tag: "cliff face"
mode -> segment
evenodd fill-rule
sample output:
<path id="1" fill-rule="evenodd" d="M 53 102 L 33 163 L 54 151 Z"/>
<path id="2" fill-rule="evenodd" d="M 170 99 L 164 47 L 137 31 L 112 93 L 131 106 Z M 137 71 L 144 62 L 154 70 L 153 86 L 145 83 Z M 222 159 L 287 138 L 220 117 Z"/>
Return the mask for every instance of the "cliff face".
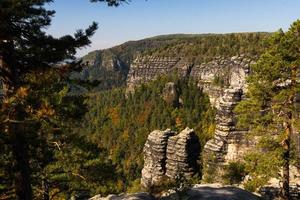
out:
<path id="1" fill-rule="evenodd" d="M 143 78 L 150 78 L 159 73 L 167 73 L 177 68 L 182 75 L 190 74 L 191 66 L 200 64 L 212 60 L 217 56 L 227 57 L 240 54 L 246 54 L 252 57 L 258 55 L 264 52 L 265 46 L 264 40 L 271 35 L 268 33 L 234 33 L 230 34 L 185 34 L 163 35 L 136 41 L 130 41 L 125 43 L 108 49 L 93 51 L 82 58 L 83 62 L 87 67 L 80 73 L 75 73 L 74 77 L 84 81 L 91 81 L 96 80 L 99 82 L 97 89 L 109 89 L 118 86 L 125 86 L 126 80 L 130 89 L 130 83 L 139 82 L 138 77 L 141 77 L 140 72 L 143 68 L 148 67 L 148 74 Z M 128 71 L 132 68 L 131 75 Z M 194 61 L 191 63 L 185 60 Z M 139 58 L 133 62 L 137 56 Z"/>
<path id="2" fill-rule="evenodd" d="M 238 129 L 236 126 L 236 118 L 233 110 L 236 104 L 241 100 L 243 92 L 241 88 L 231 88 L 225 90 L 223 95 L 220 100 L 218 109 L 216 117 L 216 128 L 214 138 L 208 141 L 205 145 L 203 153 L 203 163 L 204 175 L 203 180 L 210 182 L 221 182 L 220 178 L 221 179 L 223 167 L 225 165 L 231 161 L 237 161 L 243 156 L 246 151 L 254 145 L 253 141 L 248 141 L 246 137 L 247 130 Z"/>
<path id="3" fill-rule="evenodd" d="M 243 153 L 254 144 L 247 141 L 245 137 L 247 130 L 240 130 L 236 128 L 236 119 L 233 110 L 235 106 L 242 98 L 246 88 L 245 83 L 245 78 L 249 72 L 250 65 L 254 61 L 243 56 L 235 56 L 228 58 L 223 58 L 219 57 L 210 62 L 198 65 L 197 66 L 180 59 L 145 57 L 136 59 L 131 66 L 127 80 L 127 87 L 128 91 L 133 91 L 135 87 L 142 83 L 145 83 L 161 75 L 167 75 L 173 73 L 179 74 L 179 76 L 191 78 L 198 82 L 198 86 L 209 96 L 211 104 L 217 108 L 216 125 L 216 131 L 213 139 L 207 142 L 204 148 L 203 154 L 204 162 L 204 177 L 210 174 L 209 170 L 215 169 L 218 173 L 214 173 L 214 181 L 219 181 L 221 175 L 222 167 L 227 163 L 231 161 L 235 161 L 242 157 Z M 150 182 L 152 184 L 162 179 L 163 175 L 174 178 L 178 172 L 175 166 L 176 160 L 182 158 L 177 155 L 179 151 L 181 142 L 178 138 L 181 135 L 169 137 L 167 149 L 163 149 L 170 134 L 166 132 L 161 132 L 162 135 L 153 140 L 155 132 L 149 135 L 148 141 L 145 146 L 145 166 L 143 173 L 142 183 L 146 186 L 145 181 L 148 180 L 151 172 L 153 176 Z M 149 159 L 148 154 L 157 155 L 150 151 L 160 151 L 164 153 L 155 159 Z M 162 145 L 159 149 L 153 149 L 152 141 L 158 142 L 154 146 L 159 146 L 158 143 Z M 147 166 L 150 162 L 152 166 L 160 167 L 156 169 Z M 169 161 L 166 165 L 166 169 L 164 168 L 165 160 Z M 191 170 L 184 173 L 193 172 L 192 168 Z M 168 172 L 168 168 L 173 169 Z"/>
<path id="4" fill-rule="evenodd" d="M 128 92 L 132 92 L 136 86 L 150 81 L 156 78 L 156 77 L 173 73 L 175 74 L 176 73 L 181 76 L 184 77 L 188 76 L 190 70 L 192 66 L 192 64 L 178 58 L 161 57 L 155 57 L 147 56 L 145 57 L 139 57 L 134 60 L 130 67 L 130 69 L 127 78 L 127 90 Z"/>
<path id="5" fill-rule="evenodd" d="M 143 83 L 149 82 L 159 76 L 165 75 L 176 74 L 182 77 L 188 77 L 198 81 L 198 85 L 209 95 L 212 105 L 218 108 L 219 106 L 219 102 L 226 88 L 240 88 L 244 91 L 245 79 L 246 76 L 249 72 L 249 68 L 252 60 L 243 56 L 235 56 L 228 58 L 223 58 L 219 57 L 210 62 L 196 65 L 183 59 L 168 58 L 148 57 L 139 57 L 133 61 L 128 74 L 127 81 L 127 91 L 129 92 L 133 91 L 135 87 Z"/>
<path id="6" fill-rule="evenodd" d="M 124 85 L 126 81 L 126 74 L 128 73 L 129 65 L 128 60 L 124 59 L 114 52 L 109 50 L 105 50 L 101 51 L 96 51 L 87 56 L 83 58 L 83 68 L 81 72 L 73 72 L 71 75 L 71 79 L 80 80 L 78 81 L 94 83 L 95 88 L 93 89 L 99 90 L 106 89 L 110 89 L 114 87 L 118 87 Z"/>
<path id="7" fill-rule="evenodd" d="M 182 176 L 187 179 L 189 179 L 200 170 L 197 161 L 199 158 L 200 146 L 198 138 L 192 129 L 186 128 L 178 134 L 168 129 L 164 131 L 156 130 L 150 133 L 144 147 L 144 167 L 142 173 L 141 183 L 143 187 L 148 188 L 155 185 L 159 185 L 165 178 L 169 178 L 171 180 L 175 180 L 178 176 Z"/>
<path id="8" fill-rule="evenodd" d="M 220 182 L 224 168 L 230 161 L 235 162 L 242 158 L 247 151 L 254 147 L 256 141 L 251 141 L 247 139 L 246 135 L 248 131 L 236 128 L 236 117 L 233 111 L 238 102 L 241 101 L 244 96 L 246 88 L 245 80 L 250 71 L 250 66 L 255 59 L 246 58 L 244 55 L 227 58 L 219 57 L 210 62 L 197 65 L 187 62 L 182 59 L 149 57 L 140 57 L 135 60 L 131 66 L 127 79 L 127 92 L 133 92 L 135 87 L 142 83 L 148 82 L 162 75 L 166 75 L 174 73 L 182 77 L 190 78 L 197 81 L 199 88 L 202 88 L 204 92 L 208 94 L 211 104 L 217 108 L 216 123 L 216 129 L 213 139 L 207 142 L 203 151 L 203 170 L 204 180 L 211 182 Z M 171 172 L 164 168 L 165 162 L 158 171 L 160 172 L 159 179 L 165 174 L 169 177 L 173 177 L 178 173 L 172 163 L 176 159 L 181 159 L 180 156 L 172 157 L 174 155 L 174 148 L 179 140 L 176 139 L 177 136 L 172 136 L 168 141 L 168 147 L 162 151 L 167 153 L 160 160 L 168 160 L 166 166 L 173 169 Z M 291 174 L 291 182 L 296 183 L 300 181 L 299 170 L 293 167 Z M 147 180 L 147 178 L 151 172 L 156 173 L 154 168 L 147 173 L 143 173 L 144 177 L 143 181 Z M 151 181 L 156 182 L 155 174 Z M 168 152 L 171 152 L 169 156 L 169 160 L 167 159 Z M 154 159 L 155 162 L 162 163 L 158 160 Z M 147 156 L 146 156 L 145 162 L 148 163 Z M 145 147 L 145 153 L 147 154 L 147 150 Z M 166 140 L 163 144 L 164 147 Z"/>

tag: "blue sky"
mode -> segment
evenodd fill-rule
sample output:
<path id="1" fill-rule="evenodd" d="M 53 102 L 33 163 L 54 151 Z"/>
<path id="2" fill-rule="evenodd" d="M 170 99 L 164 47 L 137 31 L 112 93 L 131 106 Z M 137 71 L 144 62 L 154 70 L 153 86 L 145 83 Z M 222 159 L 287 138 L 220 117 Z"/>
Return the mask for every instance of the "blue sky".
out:
<path id="1" fill-rule="evenodd" d="M 99 22 L 99 28 L 92 40 L 92 45 L 79 51 L 78 55 L 83 55 L 88 52 L 97 49 L 101 49 L 113 46 L 129 40 L 136 40 L 163 34 L 184 33 L 219 33 L 242 32 L 267 31 L 275 31 L 280 28 L 287 29 L 291 23 L 300 17 L 300 0 L 133 0 L 128 4 L 124 4 L 116 8 L 108 7 L 103 3 L 90 3 L 89 0 L 55 0 L 48 7 L 57 11 L 52 23 L 47 31 L 56 36 L 73 33 L 75 30 L 86 27 L 94 21 Z"/>

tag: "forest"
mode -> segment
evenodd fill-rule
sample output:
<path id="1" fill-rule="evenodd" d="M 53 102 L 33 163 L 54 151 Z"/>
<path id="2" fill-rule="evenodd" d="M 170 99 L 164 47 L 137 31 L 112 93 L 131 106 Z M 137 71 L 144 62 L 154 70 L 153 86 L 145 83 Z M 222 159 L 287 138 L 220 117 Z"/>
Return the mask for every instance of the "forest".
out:
<path id="1" fill-rule="evenodd" d="M 131 41 L 109 49 L 92 52 L 81 59 L 76 59 L 77 50 L 90 44 L 99 24 L 94 22 L 85 29 L 78 30 L 72 35 L 67 35 L 57 38 L 44 32 L 50 25 L 55 12 L 44 6 L 52 0 L 0 0 L 0 6 L 0 62 L 1 104 L 0 117 L 0 200 L 17 199 L 21 200 L 42 199 L 87 199 L 97 194 L 106 195 L 114 193 L 137 192 L 142 190 L 139 184 L 143 162 L 143 147 L 149 133 L 156 129 L 163 130 L 169 128 L 176 131 L 180 131 L 187 127 L 193 128 L 199 138 L 202 151 L 206 142 L 214 136 L 216 125 L 215 118 L 217 111 L 210 103 L 208 95 L 203 92 L 196 80 L 171 74 L 160 76 L 146 84 L 142 84 L 131 93 L 126 92 L 126 78 L 132 60 L 139 55 L 165 56 L 183 58 L 195 64 L 211 61 L 216 57 L 230 57 L 236 55 L 245 55 L 258 60 L 250 68 L 251 73 L 247 79 L 247 91 L 234 110 L 238 126 L 248 130 L 247 139 L 255 139 L 255 148 L 248 151 L 241 161 L 226 166 L 224 178 L 230 184 L 239 184 L 245 180 L 246 189 L 252 192 L 257 191 L 275 177 L 280 180 L 280 195 L 282 199 L 290 200 L 290 166 L 299 167 L 299 109 L 300 31 L 300 20 L 295 21 L 287 31 L 280 30 L 274 33 L 245 33 L 190 35 L 183 34 L 160 36 L 138 41 Z M 175 102 L 165 100 L 165 85 L 170 82 L 174 83 L 178 96 Z M 105 60 L 105 56 L 118 59 L 119 69 L 109 69 L 96 59 Z M 127 0 L 90 0 L 94 3 L 99 2 L 109 6 L 118 6 Z M 93 76 L 92 80 L 82 76 L 85 68 Z M 191 181 L 202 182 L 202 166 L 198 169 L 200 176 Z M 203 166 L 201 154 L 199 161 Z"/>

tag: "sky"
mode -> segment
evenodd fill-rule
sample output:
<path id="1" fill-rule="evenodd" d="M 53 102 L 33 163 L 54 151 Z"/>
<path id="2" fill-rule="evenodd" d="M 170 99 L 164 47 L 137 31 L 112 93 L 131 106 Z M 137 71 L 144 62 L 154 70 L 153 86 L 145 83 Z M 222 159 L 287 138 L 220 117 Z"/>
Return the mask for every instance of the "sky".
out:
<path id="1" fill-rule="evenodd" d="M 300 0 L 131 0 L 128 5 L 125 3 L 118 7 L 109 7 L 104 3 L 90 3 L 89 0 L 55 0 L 46 7 L 57 11 L 51 25 L 46 31 L 58 37 L 68 34 L 73 34 L 76 30 L 87 28 L 93 21 L 98 22 L 99 28 L 92 39 L 92 43 L 89 47 L 79 50 L 77 55 L 81 56 L 93 50 L 108 48 L 125 42 L 131 40 L 137 40 L 158 35 L 181 33 L 191 34 L 212 33 L 253 32 L 259 31 L 268 32 L 273 32 L 280 28 L 287 30 L 291 23 L 300 17 Z"/>

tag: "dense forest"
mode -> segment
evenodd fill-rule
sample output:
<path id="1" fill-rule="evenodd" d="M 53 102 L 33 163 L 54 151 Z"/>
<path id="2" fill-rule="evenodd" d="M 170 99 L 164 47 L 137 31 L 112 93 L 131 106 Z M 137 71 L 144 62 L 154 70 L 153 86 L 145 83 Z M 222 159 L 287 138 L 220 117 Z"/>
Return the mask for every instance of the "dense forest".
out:
<path id="1" fill-rule="evenodd" d="M 81 102 L 83 97 L 77 96 L 64 97 L 64 101 L 70 105 L 59 104 L 60 107 L 66 109 L 75 115 L 72 121 L 63 119 L 63 125 L 64 129 L 51 134 L 47 133 L 43 138 L 36 140 L 37 144 L 32 144 L 33 150 L 41 149 L 35 156 L 33 151 L 29 162 L 35 163 L 32 167 L 32 174 L 34 178 L 33 187 L 36 198 L 40 198 L 45 185 L 37 180 L 41 179 L 47 182 L 47 187 L 51 198 L 69 198 L 75 195 L 82 197 L 88 195 L 118 193 L 126 191 L 136 191 L 139 187 L 140 173 L 143 166 L 143 147 L 149 133 L 154 130 L 171 128 L 178 131 L 183 130 L 186 126 L 194 128 L 200 139 L 202 148 L 207 140 L 211 138 L 214 132 L 214 121 L 215 111 L 210 105 L 208 96 L 202 93 L 193 80 L 183 80 L 174 76 L 159 78 L 149 84 L 140 86 L 133 94 L 126 94 L 124 88 L 117 88 L 112 90 L 86 94 L 85 103 Z M 175 105 L 162 99 L 165 83 L 172 81 L 176 84 L 181 104 Z M 13 184 L 6 179 L 8 173 L 0 174 L 2 180 L 0 190 L 9 196 Z M 1 157 L 2 162 L 9 164 L 9 154 L 8 157 Z M 6 172 L 11 172 L 6 164 L 2 164 Z M 47 129 L 47 123 L 45 122 L 44 132 L 51 131 Z M 86 112 L 87 113 L 80 118 L 80 113 Z M 68 92 L 68 86 L 63 91 Z M 60 119 L 55 117 L 55 121 Z"/>
<path id="2" fill-rule="evenodd" d="M 130 67 L 130 65 L 137 56 L 144 56 L 167 57 L 180 58 L 194 64 L 200 64 L 204 62 L 208 62 L 218 57 L 229 57 L 239 55 L 244 55 L 253 58 L 257 57 L 264 52 L 268 45 L 265 41 L 271 34 L 270 33 L 256 32 L 254 33 L 241 33 L 219 34 L 198 34 L 192 35 L 186 34 L 168 35 L 158 36 L 137 41 L 130 41 L 120 45 L 107 49 L 90 52 L 81 59 L 85 67 L 81 72 L 72 73 L 71 78 L 82 81 L 82 86 L 86 81 L 94 83 L 94 90 L 110 89 L 114 87 L 124 86 L 126 84 L 126 80 Z"/>
<path id="3" fill-rule="evenodd" d="M 126 63 L 130 62 L 135 56 L 140 55 L 167 56 L 168 57 L 184 57 L 197 64 L 209 61 L 213 59 L 217 56 L 232 56 L 240 54 L 245 54 L 251 56 L 257 56 L 264 52 L 267 45 L 264 40 L 272 34 L 263 32 L 255 32 L 251 33 L 240 33 L 218 34 L 180 34 L 156 36 L 154 37 L 136 41 L 130 41 L 120 45 L 108 49 L 95 51 L 91 52 L 83 57 L 83 62 L 96 60 L 98 55 L 103 53 L 106 54 L 110 54 L 118 57 Z"/>
<path id="4" fill-rule="evenodd" d="M 176 131 L 180 131 L 187 127 L 193 128 L 198 136 L 202 150 L 207 141 L 212 138 L 216 127 L 215 120 L 216 111 L 210 104 L 209 98 L 198 86 L 196 81 L 170 74 L 137 87 L 133 93 L 127 93 L 125 83 L 131 62 L 139 55 L 161 56 L 183 58 L 195 64 L 209 61 L 220 56 L 228 57 L 243 54 L 249 57 L 259 58 L 256 64 L 251 66 L 251 73 L 247 79 L 248 90 L 234 111 L 238 120 L 238 126 L 249 129 L 248 139 L 255 138 L 255 148 L 247 153 L 240 162 L 228 165 L 226 177 L 230 183 L 240 183 L 248 175 L 248 189 L 254 191 L 268 183 L 270 179 L 276 177 L 283 183 L 280 187 L 282 199 L 290 199 L 290 165 L 299 166 L 299 121 L 298 94 L 300 90 L 299 80 L 300 60 L 299 48 L 300 20 L 296 21 L 287 32 L 280 30 L 274 34 L 266 33 L 247 33 L 159 36 L 138 41 L 133 41 L 105 50 L 95 51 L 83 57 L 80 61 L 75 58 L 77 50 L 88 45 L 97 28 L 97 23 L 93 23 L 84 30 L 78 30 L 72 35 L 67 35 L 57 38 L 44 32 L 50 25 L 55 11 L 47 10 L 46 5 L 52 0 L 37 0 L 33 1 L 21 0 L 1 0 L 0 53 L 1 108 L 0 118 L 0 199 L 6 200 L 15 199 L 25 200 L 38 199 L 85 199 L 97 194 L 104 194 L 140 191 L 139 183 L 143 164 L 143 147 L 149 133 L 156 129 L 163 130 L 169 128 Z M 174 84 L 177 95 L 175 101 L 166 98 L 166 84 L 171 82 Z M 127 0 L 90 0 L 90 2 L 104 2 L 109 6 L 117 6 Z M 201 167 L 196 182 L 201 181 Z"/>
<path id="5" fill-rule="evenodd" d="M 143 147 L 149 133 L 156 129 L 164 130 L 168 128 L 178 131 L 182 130 L 188 126 L 194 128 L 198 135 L 203 148 L 206 141 L 211 138 L 214 131 L 214 121 L 215 111 L 210 105 L 208 97 L 202 93 L 193 81 L 189 80 L 183 80 L 173 77 L 162 77 L 148 84 L 140 86 L 133 94 L 128 94 L 125 97 L 125 92 L 123 88 L 113 90 L 90 94 L 87 103 L 88 107 L 88 111 L 83 121 L 81 126 L 77 131 L 101 149 L 102 149 L 105 156 L 105 161 L 112 164 L 112 171 L 119 175 L 117 176 L 112 174 L 110 181 L 114 180 L 113 185 L 103 185 L 97 189 L 102 193 L 120 192 L 126 190 L 131 190 L 137 187 L 140 179 L 140 173 L 143 166 Z M 165 84 L 171 80 L 176 83 L 181 103 L 177 106 L 163 100 L 163 91 Z"/>

